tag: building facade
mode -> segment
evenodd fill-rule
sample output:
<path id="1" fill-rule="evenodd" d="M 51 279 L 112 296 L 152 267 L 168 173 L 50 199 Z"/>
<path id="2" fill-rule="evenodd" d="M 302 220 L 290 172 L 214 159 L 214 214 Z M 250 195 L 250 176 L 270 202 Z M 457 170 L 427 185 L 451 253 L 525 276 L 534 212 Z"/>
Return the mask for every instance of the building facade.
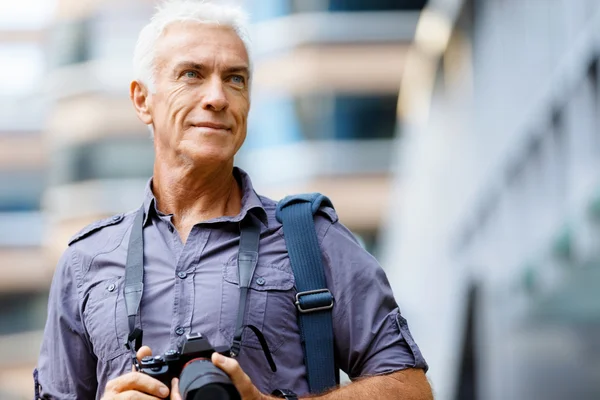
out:
<path id="1" fill-rule="evenodd" d="M 413 118 L 404 123 L 405 142 L 400 150 L 402 163 L 397 169 L 396 190 L 402 189 L 404 201 L 386 230 L 383 260 L 424 353 L 432 367 L 430 375 L 438 399 L 596 399 L 600 394 L 598 383 L 600 353 L 597 344 L 600 314 L 596 293 L 600 290 L 598 211 L 599 163 L 600 159 L 598 61 L 600 50 L 600 4 L 595 1 L 480 0 L 463 2 L 458 14 L 447 16 L 453 27 L 443 51 L 431 66 L 432 73 L 426 110 L 413 110 Z"/>
<path id="2" fill-rule="evenodd" d="M 0 398 L 30 398 L 33 390 L 31 376 L 39 348 L 44 321 L 47 294 L 53 270 L 70 237 L 91 221 L 139 207 L 145 185 L 152 173 L 153 145 L 146 128 L 136 117 L 128 96 L 133 50 L 138 33 L 154 10 L 154 0 L 103 1 L 57 0 L 54 10 L 45 10 L 54 17 L 50 24 L 37 36 L 44 47 L 43 80 L 39 121 L 22 113 L 17 119 L 34 127 L 20 130 L 18 141 L 8 147 L 0 144 L 0 150 L 17 148 L 21 153 L 9 151 L 0 160 L 0 180 L 7 178 L 15 189 L 0 197 L 1 217 L 13 225 L 0 224 L 1 237 L 0 252 L 19 253 L 18 265 L 43 266 L 44 274 L 27 273 L 10 267 L 12 258 L 2 256 L 8 281 L 0 296 L 0 307 L 4 307 L 2 339 L 3 353 L 19 361 L 19 369 L 4 372 L 0 363 Z M 292 193 L 315 191 L 326 193 L 333 201 L 344 223 L 360 236 L 368 249 L 377 254 L 381 224 L 388 203 L 397 143 L 401 135 L 397 122 L 398 95 L 405 64 L 425 1 L 277 0 L 227 1 L 245 7 L 252 17 L 254 76 L 248 139 L 235 162 L 250 173 L 258 192 L 277 199 Z M 33 236 L 25 232 L 18 241 L 14 228 L 20 226 L 37 227 Z M 11 128 L 1 126 L 0 140 L 12 140 Z M 18 322 L 24 315 L 16 305 L 27 308 L 30 322 Z M 30 218 L 25 226 L 20 218 Z M 36 145 L 28 146 L 27 138 Z"/>
<path id="3" fill-rule="evenodd" d="M 27 18 L 22 17 L 27 8 L 20 5 L 2 4 L 0 8 L 0 64 L 2 68 L 0 79 L 0 319 L 0 398 L 10 400 L 31 397 L 31 366 L 35 362 L 37 350 L 30 343 L 38 343 L 39 330 L 43 327 L 49 283 L 52 276 L 43 245 L 44 218 L 42 212 L 41 200 L 45 185 L 45 172 L 47 161 L 42 142 L 42 134 L 47 102 L 43 95 L 44 52 L 43 45 L 48 8 L 42 5 Z"/>

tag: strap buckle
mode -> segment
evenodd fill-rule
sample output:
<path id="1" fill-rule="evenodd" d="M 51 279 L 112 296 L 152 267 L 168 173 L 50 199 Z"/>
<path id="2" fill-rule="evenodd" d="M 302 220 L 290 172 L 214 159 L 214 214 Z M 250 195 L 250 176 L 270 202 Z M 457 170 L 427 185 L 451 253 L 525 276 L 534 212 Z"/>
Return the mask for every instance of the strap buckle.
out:
<path id="1" fill-rule="evenodd" d="M 329 289 L 316 289 L 318 290 L 313 290 L 301 292 L 298 292 L 295 297 L 296 299 L 295 304 L 297 308 L 300 313 L 309 313 L 319 311 L 332 309 L 334 304 L 334 298 Z M 314 296 L 314 298 L 310 300 L 305 301 L 304 307 L 300 300 L 301 296 L 308 296 L 316 294 L 325 294 L 328 296 Z"/>

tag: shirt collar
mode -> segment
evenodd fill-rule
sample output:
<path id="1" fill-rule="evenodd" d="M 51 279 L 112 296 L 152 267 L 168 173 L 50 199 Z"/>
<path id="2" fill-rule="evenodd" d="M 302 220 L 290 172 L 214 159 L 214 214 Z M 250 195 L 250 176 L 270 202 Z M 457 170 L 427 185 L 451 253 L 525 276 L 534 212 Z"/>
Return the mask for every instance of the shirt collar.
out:
<path id="1" fill-rule="evenodd" d="M 268 227 L 268 217 L 260 198 L 254 189 L 249 175 L 239 167 L 234 167 L 233 174 L 240 185 L 242 192 L 241 209 L 239 214 L 235 216 L 225 216 L 206 221 L 207 223 L 226 222 L 238 222 L 244 219 L 248 212 L 252 212 L 263 224 L 266 227 Z M 146 185 L 143 205 L 144 213 L 144 226 L 145 226 L 151 214 L 160 215 L 156 205 L 156 199 L 152 190 L 152 177 Z"/>

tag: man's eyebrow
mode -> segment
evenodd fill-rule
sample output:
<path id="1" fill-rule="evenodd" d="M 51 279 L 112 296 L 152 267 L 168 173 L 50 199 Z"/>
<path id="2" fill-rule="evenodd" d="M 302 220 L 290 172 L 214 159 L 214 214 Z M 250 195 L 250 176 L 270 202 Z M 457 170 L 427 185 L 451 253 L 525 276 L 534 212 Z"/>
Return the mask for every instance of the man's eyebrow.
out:
<path id="1" fill-rule="evenodd" d="M 204 64 L 196 62 L 190 61 L 183 61 L 176 64 L 174 68 L 175 71 L 180 71 L 184 69 L 201 70 L 206 68 Z M 249 67 L 246 65 L 232 65 L 234 66 L 226 67 L 223 71 L 223 73 L 228 74 L 236 73 L 240 73 L 244 74 L 248 77 L 250 75 L 249 71 Z"/>
<path id="2" fill-rule="evenodd" d="M 248 76 L 249 76 L 249 67 L 245 65 L 241 65 L 237 66 L 234 66 L 228 67 L 224 69 L 224 72 L 228 74 L 235 73 L 242 73 Z"/>
<path id="3" fill-rule="evenodd" d="M 187 61 L 182 61 L 175 65 L 175 70 L 188 69 L 201 70 L 205 68 L 203 64 L 195 62 Z"/>

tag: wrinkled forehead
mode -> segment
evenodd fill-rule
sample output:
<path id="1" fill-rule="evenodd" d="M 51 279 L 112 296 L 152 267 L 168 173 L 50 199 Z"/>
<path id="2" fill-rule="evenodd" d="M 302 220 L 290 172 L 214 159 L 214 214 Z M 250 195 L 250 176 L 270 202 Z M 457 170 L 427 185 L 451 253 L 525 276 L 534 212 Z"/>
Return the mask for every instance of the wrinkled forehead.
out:
<path id="1" fill-rule="evenodd" d="M 155 55 L 156 68 L 160 69 L 172 66 L 183 60 L 203 64 L 209 64 L 226 68 L 234 64 L 238 66 L 243 64 L 249 67 L 249 55 L 243 42 L 232 27 L 213 23 L 204 23 L 193 21 L 180 21 L 168 25 L 156 42 Z"/>

